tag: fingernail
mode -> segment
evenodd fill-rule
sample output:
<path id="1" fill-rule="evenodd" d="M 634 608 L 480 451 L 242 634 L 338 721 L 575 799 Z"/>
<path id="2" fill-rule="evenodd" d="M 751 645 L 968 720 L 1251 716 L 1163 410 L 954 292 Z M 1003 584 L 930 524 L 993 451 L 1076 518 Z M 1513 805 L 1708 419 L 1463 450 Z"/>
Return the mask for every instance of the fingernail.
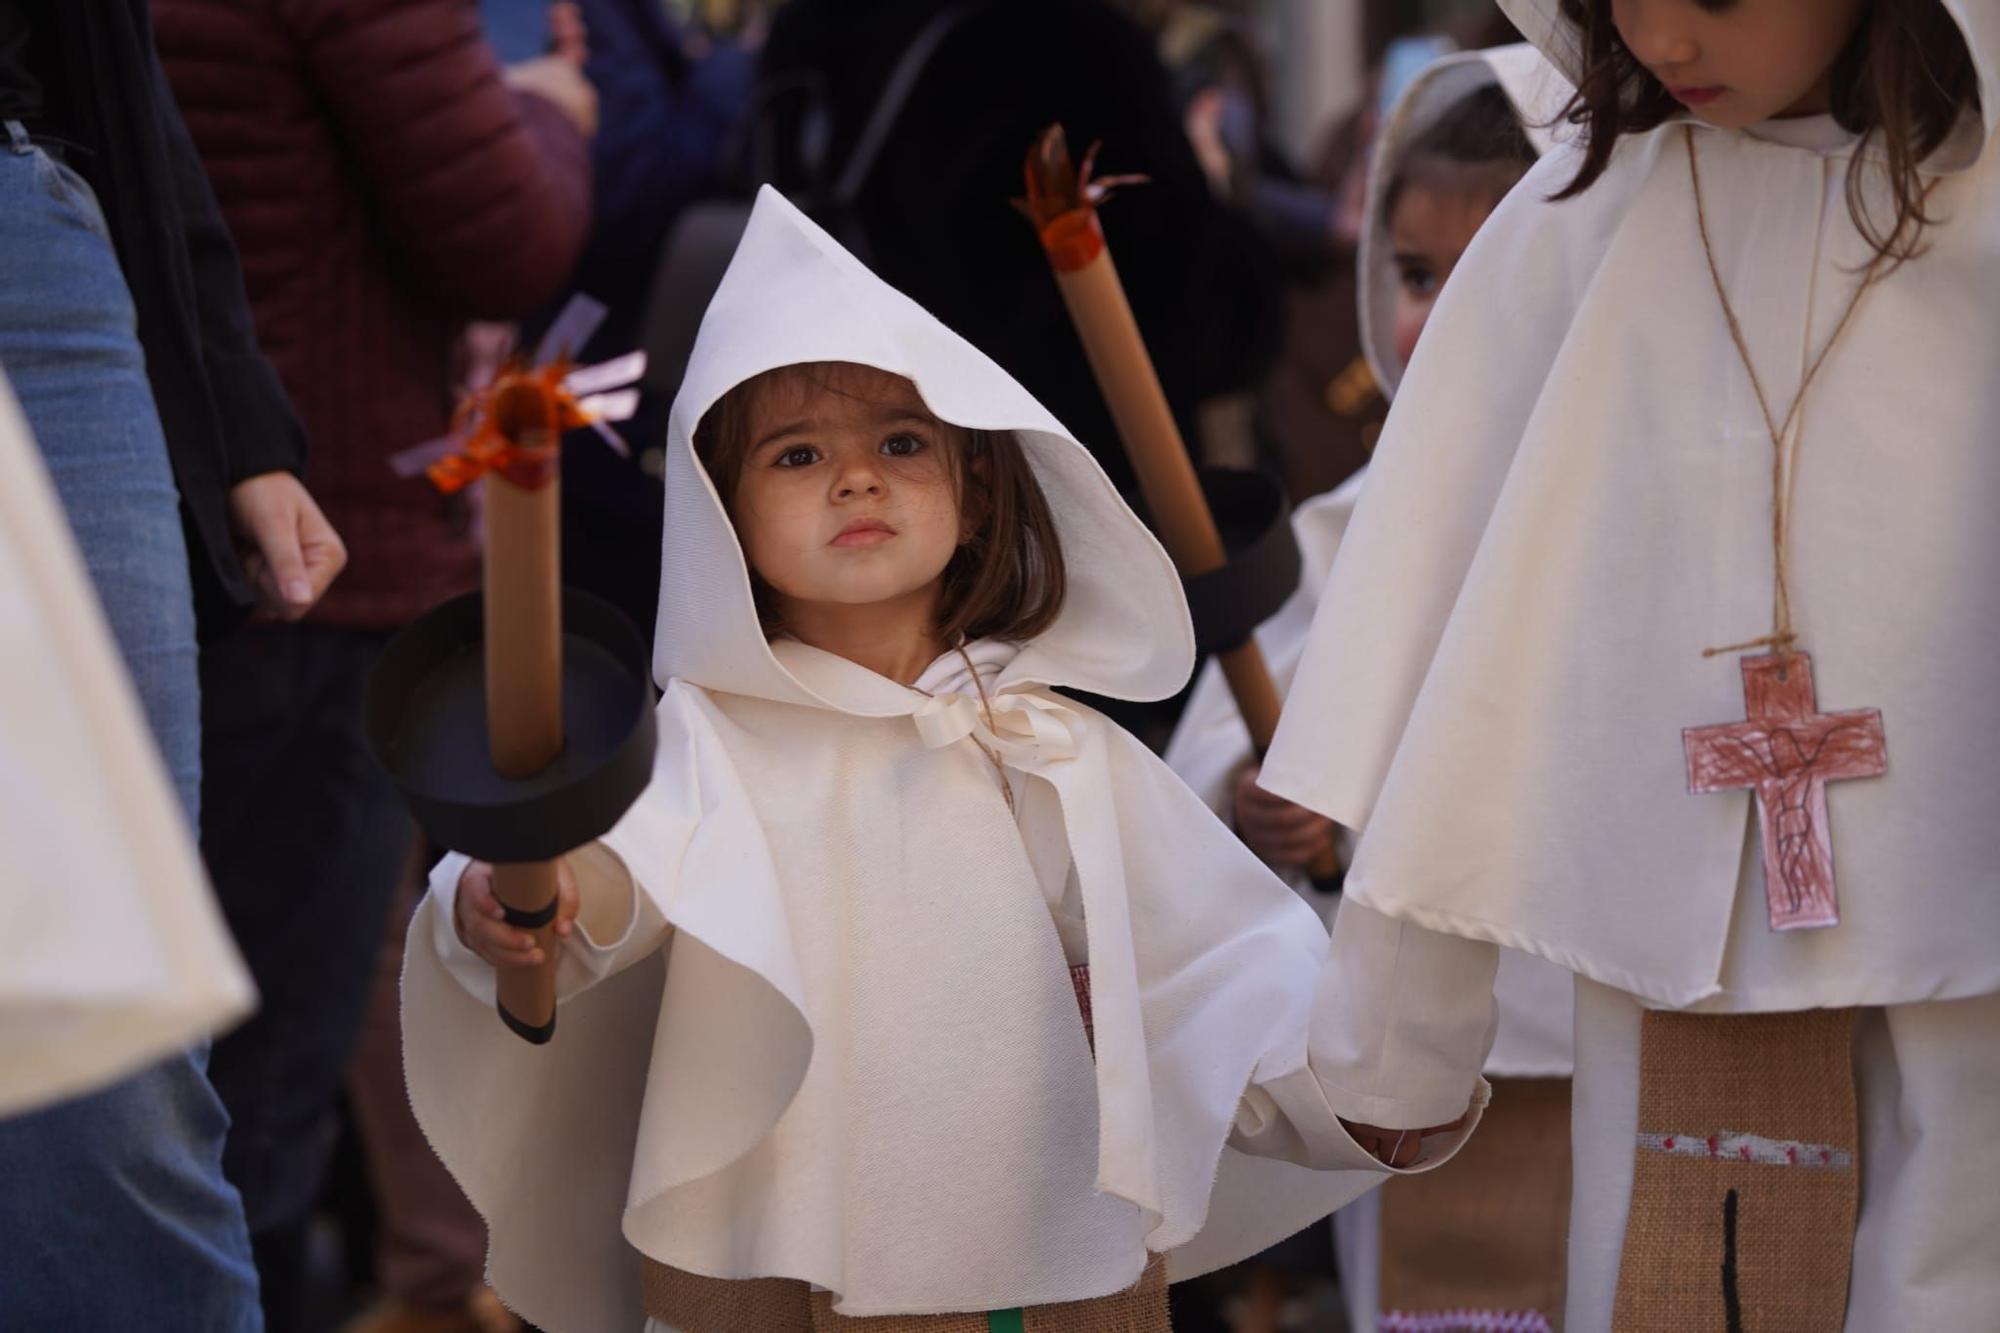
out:
<path id="1" fill-rule="evenodd" d="M 307 581 L 294 579 L 285 583 L 283 587 L 283 593 L 287 600 L 293 603 L 305 603 L 311 599 L 311 587 Z"/>

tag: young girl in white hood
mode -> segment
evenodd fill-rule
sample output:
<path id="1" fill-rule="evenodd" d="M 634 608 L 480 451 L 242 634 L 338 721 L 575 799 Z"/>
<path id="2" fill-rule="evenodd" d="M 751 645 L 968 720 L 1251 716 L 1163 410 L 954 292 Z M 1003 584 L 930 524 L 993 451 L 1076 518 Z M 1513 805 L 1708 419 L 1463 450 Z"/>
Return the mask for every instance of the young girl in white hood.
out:
<path id="1" fill-rule="evenodd" d="M 1579 84 L 1577 137 L 1558 144 L 1486 222 L 1442 296 L 1400 389 L 1260 779 L 1272 791 L 1362 832 L 1332 952 L 1363 961 L 1314 1042 L 1368 1053 L 1348 1071 L 1315 1064 L 1340 1115 L 1386 1129 L 1439 1122 L 1477 1085 L 1462 1037 L 1488 1028 L 1498 944 L 1538 954 L 1575 973 L 1574 1163 L 1567 1328 L 1991 1328 L 2000 1298 L 2000 907 L 1999 702 L 1986 669 L 2000 647 L 2000 555 L 1996 274 L 2000 15 L 1988 0 L 1502 0 L 1516 24 Z"/>
<path id="2" fill-rule="evenodd" d="M 1532 954 L 1503 950 L 1494 983 L 1497 1025 L 1483 1073 L 1494 1081 L 1494 1100 L 1478 1136 L 1449 1170 L 1397 1183 L 1358 1199 L 1334 1218 L 1342 1291 L 1353 1333 L 1433 1328 L 1443 1316 L 1526 1329 L 1561 1315 L 1568 1197 L 1568 1080 L 1571 1070 L 1572 981 L 1568 970 Z M 1532 45 L 1448 54 L 1414 76 L 1395 102 L 1374 149 L 1358 260 L 1362 342 L 1376 382 L 1392 399 L 1435 302 L 1478 227 L 1553 140 L 1554 124 L 1574 90 Z M 1330 820 L 1261 790 L 1248 732 L 1214 663 L 1203 671 L 1163 758 L 1256 851 L 1328 917 L 1339 899 L 1308 882 L 1302 868 L 1336 836 Z M 1256 635 L 1280 683 L 1292 682 L 1328 573 L 1367 476 L 1365 468 L 1333 491 L 1302 504 L 1293 517 L 1305 566 L 1298 592 Z M 1437 1263 L 1432 1246 L 1450 1244 L 1450 1262 Z"/>
<path id="3" fill-rule="evenodd" d="M 573 855 L 559 921 L 560 1028 L 545 1048 L 519 1043 L 492 1014 L 495 969 L 538 961 L 493 904 L 487 868 L 442 862 L 410 938 L 404 1005 L 412 1103 L 437 1148 L 489 1222 L 492 1285 L 512 1307 L 553 1333 L 635 1333 L 644 1317 L 687 1332 L 1165 1328 L 1164 1284 L 1249 1255 L 1361 1192 L 1381 1169 L 1340 1130 L 1308 1068 L 1307 1017 L 1327 948 L 1319 922 L 1140 744 L 1054 686 L 1137 700 L 1171 695 L 1192 668 L 1192 629 L 1173 568 L 1080 445 L 990 361 L 876 278 L 768 189 L 706 319 L 671 419 L 660 631 L 659 755 L 652 787 L 610 835 Z"/>

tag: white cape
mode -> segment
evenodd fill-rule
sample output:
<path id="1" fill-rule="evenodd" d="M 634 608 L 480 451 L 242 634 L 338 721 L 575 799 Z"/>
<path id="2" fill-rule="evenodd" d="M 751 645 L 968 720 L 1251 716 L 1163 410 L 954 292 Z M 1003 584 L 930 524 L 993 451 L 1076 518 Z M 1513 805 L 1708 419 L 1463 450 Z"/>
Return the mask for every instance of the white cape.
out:
<path id="1" fill-rule="evenodd" d="M 1622 142 L 1602 180 L 1574 201 L 1546 202 L 1577 170 L 1573 146 L 1555 147 L 1482 228 L 1440 300 L 1391 416 L 1326 591 L 1263 781 L 1273 790 L 1365 831 L 1346 890 L 1351 900 L 1429 928 L 1527 950 L 1655 1003 L 1681 1007 L 1719 996 L 1740 1009 L 1895 1003 L 1980 994 L 2000 987 L 2000 822 L 1992 818 L 2000 700 L 1986 680 L 2000 636 L 2000 532 L 1985 510 L 2000 488 L 2000 378 L 1990 373 L 2000 314 L 1992 295 L 2000 164 L 1971 120 L 1931 159 L 1939 226 L 1926 253 L 1877 284 L 1811 390 L 1794 488 L 1793 597 L 1824 710 L 1880 707 L 1888 730 L 1888 776 L 1828 787 L 1843 924 L 1777 936 L 1723 981 L 1750 796 L 1688 794 L 1681 730 L 1744 716 L 1737 661 L 1701 652 L 1766 631 L 1772 598 L 1770 443 L 1704 269 L 1679 121 Z M 1869 253 L 1849 219 L 1843 189 L 1852 140 L 1806 120 L 1731 132 L 1695 125 L 1715 253 L 1771 401 L 1789 404 Z M 1994 117 L 1995 6 L 1946 0 L 1968 37 Z M 1550 0 L 1519 0 L 1508 8 L 1559 64 L 1568 53 Z"/>
<path id="2" fill-rule="evenodd" d="M 705 320 L 669 430 L 665 559 L 656 671 L 664 686 L 654 784 L 602 845 L 639 886 L 623 916 L 565 953 L 564 1001 L 554 1042 L 532 1049 L 502 1030 L 491 1009 L 491 973 L 458 946 L 449 919 L 458 859 L 441 866 L 407 952 L 405 1022 L 412 1103 L 433 1142 L 491 1226 L 490 1279 L 510 1305 L 550 1330 L 627 1333 L 640 1322 L 636 1251 L 689 1271 L 729 1278 L 788 1276 L 832 1290 L 846 1315 L 991 1309 L 1090 1298 L 1130 1286 L 1154 1251 L 1182 1278 L 1245 1257 L 1330 1211 L 1380 1178 L 1343 1136 L 1304 1071 L 1307 1017 L 1328 943 L 1320 923 L 1154 758 L 1116 727 L 1048 687 L 1140 699 L 1171 695 L 1191 669 L 1192 633 L 1173 569 L 1082 447 L 991 362 L 866 270 L 769 189 Z M 1017 433 L 1054 511 L 1072 577 L 1064 613 L 1029 645 L 974 644 L 993 718 L 948 655 L 913 690 L 802 644 L 764 642 L 734 531 L 689 444 L 694 426 L 724 391 L 773 366 L 824 360 L 859 362 L 908 377 L 943 420 Z M 1047 885 L 1073 878 L 1087 931 L 1096 1059 L 1084 1038 Z M 1293 1143 L 1292 1157 L 1365 1168 L 1325 1172 L 1247 1156 L 1226 1145 L 1230 1136 Z M 976 739 L 1003 758 L 1021 796 L 1018 824 Z"/>
<path id="3" fill-rule="evenodd" d="M 216 908 L 189 830 L 47 474 L 10 390 L 0 381 L 0 572 L 0 640 L 7 645 L 0 698 L 0 842 L 10 861 L 0 885 L 0 1115 L 12 1114 L 94 1089 L 242 1017 L 254 1003 L 253 987 Z"/>
<path id="4" fill-rule="evenodd" d="M 1538 152 L 1551 146 L 1551 125 L 1569 97 L 1570 86 L 1531 45 L 1518 45 L 1446 56 L 1417 75 L 1399 99 L 1378 140 L 1370 175 L 1358 263 L 1364 350 L 1377 381 L 1392 398 L 1404 369 L 1391 337 L 1397 279 L 1383 199 L 1410 145 L 1462 98 L 1483 86 L 1498 85 L 1513 104 Z M 1498 1023 L 1484 1071 L 1490 1077 L 1566 1077 L 1572 1070 L 1573 983 L 1569 972 L 1539 957 L 1509 949 L 1502 953 L 1494 986 Z M 1367 475 L 1366 468 L 1335 489 L 1301 504 L 1292 517 L 1302 559 L 1300 586 L 1284 606 L 1257 630 L 1257 641 L 1281 691 L 1289 691 L 1331 568 Z M 1206 663 L 1165 755 L 1166 762 L 1224 819 L 1231 818 L 1234 777 L 1251 758 L 1250 738 L 1217 664 Z M 1323 897 L 1301 884 L 1311 902 Z"/>

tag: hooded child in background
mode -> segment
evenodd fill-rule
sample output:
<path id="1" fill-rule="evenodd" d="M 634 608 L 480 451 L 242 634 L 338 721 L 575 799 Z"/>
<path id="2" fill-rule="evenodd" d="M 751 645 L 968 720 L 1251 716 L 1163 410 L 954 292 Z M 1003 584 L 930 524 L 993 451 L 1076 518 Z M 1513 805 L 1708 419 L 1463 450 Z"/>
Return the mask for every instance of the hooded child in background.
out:
<path id="1" fill-rule="evenodd" d="M 1496 1094 L 1479 1134 L 1449 1171 L 1393 1183 L 1345 1208 L 1334 1219 L 1349 1323 L 1355 1333 L 1446 1310 L 1501 1318 L 1560 1318 L 1568 1183 L 1568 1077 L 1571 1071 L 1572 982 L 1565 968 L 1509 949 L 1500 956 L 1495 988 L 1499 1024 L 1483 1069 Z M 1546 148 L 1572 88 L 1531 45 L 1447 55 L 1411 78 L 1388 117 L 1374 153 L 1359 258 L 1359 288 L 1364 349 L 1377 384 L 1392 398 L 1442 288 L 1480 224 Z M 1302 869 L 1338 836 L 1332 820 L 1259 789 L 1249 736 L 1215 664 L 1201 675 L 1164 758 L 1246 841 L 1329 919 L 1339 899 L 1315 887 Z M 1290 684 L 1343 533 L 1367 475 L 1365 468 L 1335 490 L 1300 505 L 1293 518 L 1306 568 L 1299 591 L 1258 633 L 1258 641 L 1281 684 Z M 1454 1249 L 1448 1265 L 1421 1261 L 1448 1238 Z"/>
<path id="2" fill-rule="evenodd" d="M 1314 1044 L 1373 1052 L 1376 1099 L 1335 1109 L 1384 1126 L 1429 1124 L 1463 1106 L 1480 1065 L 1457 1057 L 1490 1022 L 1499 945 L 1536 953 L 1575 973 L 1574 1163 L 1566 1313 L 1570 1333 L 1686 1326 L 1873 1329 L 1987 1327 L 2000 1303 L 2000 1145 L 2000 827 L 1992 818 L 2000 712 L 1984 666 L 2000 647 L 2000 537 L 1987 513 L 1999 486 L 1995 218 L 2000 158 L 1992 144 L 2000 15 L 1988 0 L 1502 0 L 1515 22 L 1581 89 L 1567 132 L 1480 229 L 1439 302 L 1399 394 L 1329 581 L 1260 784 L 1361 834 L 1332 941 L 1335 957 L 1394 958 L 1317 1016 Z"/>
<path id="3" fill-rule="evenodd" d="M 610 835 L 573 855 L 559 919 L 561 1024 L 551 1045 L 526 1047 L 493 1016 L 494 969 L 537 961 L 492 901 L 489 868 L 447 857 L 410 934 L 404 1005 L 412 1103 L 430 1138 L 490 1225 L 492 1285 L 522 1315 L 555 1333 L 823 1329 L 888 1315 L 898 1330 L 1165 1328 L 1165 1284 L 1251 1255 L 1359 1194 L 1383 1169 L 1339 1128 L 1307 1067 L 1307 1022 L 1328 946 L 1319 921 L 1139 743 L 1053 686 L 1138 701 L 1172 695 L 1193 665 L 1189 613 L 1170 563 L 1082 447 L 993 363 L 868 271 L 768 188 L 705 320 L 670 427 L 662 600 L 656 655 L 660 740 L 653 785 Z"/>

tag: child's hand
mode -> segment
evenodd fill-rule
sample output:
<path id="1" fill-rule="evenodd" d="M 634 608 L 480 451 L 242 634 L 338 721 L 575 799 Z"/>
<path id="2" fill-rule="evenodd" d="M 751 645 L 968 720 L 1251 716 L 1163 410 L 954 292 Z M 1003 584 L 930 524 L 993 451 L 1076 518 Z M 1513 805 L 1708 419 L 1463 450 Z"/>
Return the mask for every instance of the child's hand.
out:
<path id="1" fill-rule="evenodd" d="M 1467 1112 L 1448 1124 L 1418 1129 L 1401 1130 L 1381 1127 L 1342 1119 L 1340 1123 L 1362 1148 L 1387 1165 L 1397 1168 L 1405 1168 L 1415 1165 L 1421 1156 L 1423 1140 L 1428 1136 L 1455 1133 L 1464 1128 L 1471 1111 L 1469 1106 Z"/>
<path id="2" fill-rule="evenodd" d="M 1261 771 L 1254 765 L 1245 768 L 1236 781 L 1233 804 L 1236 830 L 1246 845 L 1271 866 L 1305 866 L 1333 848 L 1336 830 L 1332 820 L 1267 792 L 1256 784 Z"/>
<path id="3" fill-rule="evenodd" d="M 502 906 L 493 893 L 493 868 L 489 863 L 473 861 L 461 876 L 455 906 L 455 925 L 460 941 L 496 969 L 523 968 L 540 965 L 547 958 L 531 933 L 506 923 Z M 578 890 L 566 860 L 558 864 L 558 910 L 552 927 L 558 939 L 570 936 L 578 909 Z"/>

